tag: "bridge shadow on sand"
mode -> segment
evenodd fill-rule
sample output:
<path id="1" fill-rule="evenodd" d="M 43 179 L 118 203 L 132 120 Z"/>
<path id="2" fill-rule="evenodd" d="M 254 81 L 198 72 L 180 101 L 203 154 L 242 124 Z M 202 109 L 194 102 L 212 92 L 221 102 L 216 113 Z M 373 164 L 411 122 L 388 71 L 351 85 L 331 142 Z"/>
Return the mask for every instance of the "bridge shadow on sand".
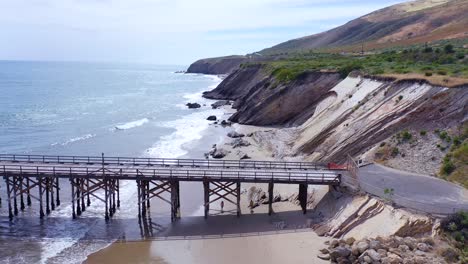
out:
<path id="1" fill-rule="evenodd" d="M 202 216 L 186 216 L 172 223 L 169 216 L 149 217 L 138 219 L 138 217 L 126 219 L 113 219 L 107 222 L 100 218 L 90 218 L 84 217 L 73 220 L 66 217 L 51 217 L 40 220 L 36 217 L 25 217 L 17 218 L 10 223 L 8 217 L 0 216 L 0 240 L 11 239 L 74 239 L 78 237 L 81 242 L 94 241 L 112 241 L 116 240 L 127 241 L 154 240 L 177 240 L 210 239 L 236 237 L 257 236 L 286 233 L 311 232 L 311 225 L 320 221 L 321 217 L 310 210 L 305 216 L 301 210 L 274 213 L 270 216 L 266 213 L 243 214 L 239 218 L 235 215 L 215 215 L 211 215 L 206 219 Z"/>

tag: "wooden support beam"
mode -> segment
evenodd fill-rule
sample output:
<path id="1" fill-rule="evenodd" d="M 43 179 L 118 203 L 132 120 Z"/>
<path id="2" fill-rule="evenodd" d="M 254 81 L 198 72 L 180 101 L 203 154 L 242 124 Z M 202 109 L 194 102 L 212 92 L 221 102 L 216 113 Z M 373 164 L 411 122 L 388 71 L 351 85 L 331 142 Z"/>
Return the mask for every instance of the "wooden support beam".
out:
<path id="1" fill-rule="evenodd" d="M 206 219 L 208 217 L 209 209 L 209 194 L 210 188 L 209 190 L 210 183 L 206 178 L 203 182 L 204 188 L 204 215 Z"/>
<path id="2" fill-rule="evenodd" d="M 237 189 L 236 187 L 237 193 L 236 192 L 237 200 L 237 215 L 239 218 L 241 214 L 240 201 L 241 196 L 240 192 L 241 188 L 241 183 L 239 180 L 237 183 Z"/>
<path id="3" fill-rule="evenodd" d="M 74 219 L 76 218 L 75 207 L 75 186 L 73 181 L 75 180 L 72 178 L 70 178 L 71 186 L 72 202 L 71 200 L 72 204 L 72 218 Z"/>
<path id="4" fill-rule="evenodd" d="M 108 221 L 109 219 L 109 204 L 108 197 L 109 199 L 108 193 L 109 195 L 108 186 L 108 180 L 106 179 L 102 180 L 104 181 L 105 197 L 105 220 Z"/>
<path id="5" fill-rule="evenodd" d="M 9 216 L 10 222 L 13 218 L 13 215 L 11 201 L 11 194 L 10 181 L 8 177 L 5 172 L 4 177 L 6 181 L 7 189 L 8 206 Z"/>
<path id="6" fill-rule="evenodd" d="M 50 184 L 49 183 L 49 177 L 46 177 L 45 180 L 45 184 L 46 200 L 46 214 L 49 215 L 50 213 L 50 197 L 49 193 L 50 195 L 49 188 Z"/>
<path id="7" fill-rule="evenodd" d="M 16 216 L 18 215 L 17 198 L 17 185 L 18 177 L 14 176 L 13 179 L 13 186 L 14 202 L 14 215 Z"/>
<path id="8" fill-rule="evenodd" d="M 40 215 L 41 220 L 44 216 L 43 205 L 43 181 L 42 177 L 38 176 L 39 193 L 39 199 Z"/>
<path id="9" fill-rule="evenodd" d="M 23 183 L 24 179 L 21 174 L 19 178 L 20 190 L 20 207 L 21 211 L 24 211 L 25 207 L 23 191 Z"/>
<path id="10" fill-rule="evenodd" d="M 298 197 L 299 199 L 300 205 L 304 214 L 306 214 L 307 210 L 307 195 L 308 197 L 307 191 L 308 185 L 306 184 L 299 184 L 299 193 Z"/>
<path id="11" fill-rule="evenodd" d="M 171 221 L 175 221 L 176 219 L 180 218 L 180 203 L 179 196 L 180 198 L 179 191 L 179 181 L 177 180 L 175 180 L 170 183 L 171 187 Z"/>
<path id="12" fill-rule="evenodd" d="M 268 204 L 269 206 L 268 213 L 270 216 L 273 212 L 272 204 L 273 202 L 273 195 L 274 195 L 273 193 L 274 185 L 273 181 L 268 184 Z"/>
<path id="13" fill-rule="evenodd" d="M 138 195 L 137 193 L 138 199 L 138 216 L 141 221 L 141 180 L 137 180 L 137 187 Z"/>
<path id="14" fill-rule="evenodd" d="M 80 181 L 77 177 L 75 180 L 76 188 L 76 201 L 77 207 L 76 205 L 77 211 L 77 215 L 80 216 L 81 214 L 80 197 L 81 194 L 80 189 Z"/>

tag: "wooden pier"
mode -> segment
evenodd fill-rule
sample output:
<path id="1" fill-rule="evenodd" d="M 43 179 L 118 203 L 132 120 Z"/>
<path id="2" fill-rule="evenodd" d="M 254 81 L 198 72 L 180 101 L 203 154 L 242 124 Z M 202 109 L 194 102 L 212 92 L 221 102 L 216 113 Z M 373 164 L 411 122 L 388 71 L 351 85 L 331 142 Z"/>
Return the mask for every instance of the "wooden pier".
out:
<path id="1" fill-rule="evenodd" d="M 159 199 L 169 204 L 171 208 L 171 221 L 181 218 L 180 207 L 180 182 L 203 182 L 205 217 L 209 215 L 210 203 L 224 201 L 234 204 L 237 209 L 237 215 L 240 215 L 241 183 L 268 183 L 269 214 L 272 213 L 273 192 L 274 184 L 297 184 L 299 188 L 299 200 L 302 210 L 306 214 L 307 194 L 307 185 L 341 185 L 341 172 L 337 170 L 330 170 L 323 164 L 300 162 L 287 162 L 240 160 L 168 159 L 91 156 L 9 155 L 0 153 L 0 172 L 6 183 L 7 201 L 10 220 L 18 213 L 18 202 L 20 211 L 31 205 L 31 198 L 39 203 L 40 218 L 42 218 L 60 205 L 60 179 L 69 179 L 71 187 L 72 218 L 83 214 L 91 203 L 91 196 L 96 201 L 104 203 L 104 215 L 106 220 L 112 217 L 121 204 L 119 189 L 120 181 L 134 181 L 137 185 L 139 216 L 145 216 L 153 198 Z"/>

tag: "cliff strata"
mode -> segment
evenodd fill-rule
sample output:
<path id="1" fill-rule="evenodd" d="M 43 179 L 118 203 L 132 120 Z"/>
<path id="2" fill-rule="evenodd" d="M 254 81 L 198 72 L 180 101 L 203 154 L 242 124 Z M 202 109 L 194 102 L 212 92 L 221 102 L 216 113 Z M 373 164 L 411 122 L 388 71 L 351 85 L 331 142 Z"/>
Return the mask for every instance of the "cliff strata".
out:
<path id="1" fill-rule="evenodd" d="M 348 155 L 359 156 L 396 133 L 405 129 L 426 129 L 430 131 L 459 125 L 468 119 L 468 91 L 467 87 L 451 88 L 437 87 L 418 80 L 405 81 L 389 79 L 379 79 L 359 76 L 356 72 L 343 80 L 338 73 L 322 72 L 308 72 L 301 75 L 293 81 L 283 83 L 276 81 L 274 76 L 269 74 L 259 64 L 239 69 L 229 76 L 215 89 L 203 95 L 208 98 L 235 100 L 233 107 L 238 110 L 229 120 L 249 125 L 290 127 L 276 132 L 255 133 L 254 137 L 278 157 L 283 158 L 287 156 L 300 156 L 308 160 L 342 162 Z M 280 135 L 282 144 L 277 144 L 272 133 Z M 289 150 L 285 151 L 287 145 Z"/>

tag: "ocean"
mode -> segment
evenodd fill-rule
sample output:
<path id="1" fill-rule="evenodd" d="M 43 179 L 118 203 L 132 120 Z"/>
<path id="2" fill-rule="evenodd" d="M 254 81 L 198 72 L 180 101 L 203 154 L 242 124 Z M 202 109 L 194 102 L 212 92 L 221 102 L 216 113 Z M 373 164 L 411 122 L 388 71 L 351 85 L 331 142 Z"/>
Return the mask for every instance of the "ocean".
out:
<path id="1" fill-rule="evenodd" d="M 203 158 L 203 151 L 208 151 L 200 141 L 204 137 L 217 136 L 216 132 L 210 131 L 211 123 L 205 119 L 210 115 L 223 116 L 222 110 L 210 109 L 210 101 L 201 97 L 203 91 L 210 90 L 222 80 L 216 76 L 174 73 L 185 68 L 184 66 L 166 66 L 135 64 L 68 62 L 27 62 L 1 61 L 0 69 L 0 153 L 18 154 L 91 155 L 150 157 L 160 157 L 173 158 L 180 157 Z M 2 202 L 0 209 L 0 263 L 80 263 L 90 254 L 108 245 L 117 239 L 136 241 L 153 236 L 153 229 L 149 230 L 144 222 L 138 221 L 136 205 L 136 189 L 134 182 L 122 182 L 121 187 L 121 207 L 109 224 L 104 221 L 102 204 L 96 201 L 76 220 L 71 220 L 71 207 L 67 190 L 69 183 L 62 182 L 62 204 L 45 219 L 40 220 L 35 202 L 10 223 L 8 217 L 5 182 L 0 179 L 0 195 Z M 158 220 L 157 226 L 163 230 L 170 222 L 168 206 L 156 201 L 149 216 Z M 189 190 L 181 200 L 192 201 L 182 206 L 183 213 L 190 214 L 198 210 L 201 194 L 191 194 Z M 201 109 L 189 109 L 184 105 L 188 102 L 202 103 Z M 180 187 L 190 189 L 189 185 Z"/>

